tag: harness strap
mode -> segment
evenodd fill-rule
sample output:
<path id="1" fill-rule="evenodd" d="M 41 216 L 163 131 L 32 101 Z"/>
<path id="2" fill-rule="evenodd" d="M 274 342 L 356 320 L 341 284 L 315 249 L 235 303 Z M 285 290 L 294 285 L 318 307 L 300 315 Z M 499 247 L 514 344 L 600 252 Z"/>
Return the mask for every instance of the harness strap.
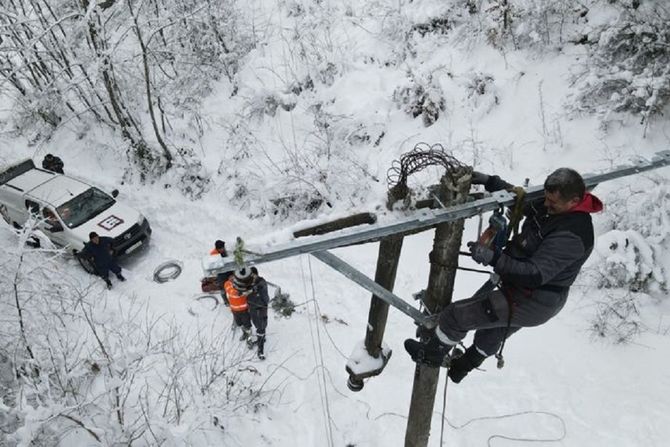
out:
<path id="1" fill-rule="evenodd" d="M 509 224 L 507 230 L 507 240 L 509 241 L 511 236 L 517 236 L 519 224 L 523 216 L 523 211 L 526 192 L 524 188 L 519 186 L 512 187 L 510 191 L 516 194 L 515 201 L 510 213 L 509 220 Z M 501 346 L 498 352 L 495 356 L 497 360 L 497 369 L 504 367 L 504 361 L 503 352 L 506 340 L 508 338 L 511 325 L 512 318 L 514 311 L 514 303 L 511 298 L 508 287 L 501 285 L 500 289 L 505 297 L 508 305 L 508 315 L 507 324 Z M 527 290 L 529 296 L 532 292 L 531 290 Z"/>
<path id="2" fill-rule="evenodd" d="M 497 368 L 499 369 L 503 368 L 505 363 L 504 361 L 503 352 L 506 340 L 508 338 L 511 325 L 512 318 L 515 306 L 515 304 L 512 300 L 509 292 L 509 288 L 503 285 L 501 285 L 500 289 L 506 299 L 508 306 L 508 313 L 507 324 L 502 342 L 499 351 L 495 355 L 497 362 Z"/>

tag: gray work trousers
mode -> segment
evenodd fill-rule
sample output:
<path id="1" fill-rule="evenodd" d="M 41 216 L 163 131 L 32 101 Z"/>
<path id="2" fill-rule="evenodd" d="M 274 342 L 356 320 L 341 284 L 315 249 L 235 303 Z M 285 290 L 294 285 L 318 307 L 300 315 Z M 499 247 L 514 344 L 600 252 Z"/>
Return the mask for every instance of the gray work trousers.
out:
<path id="1" fill-rule="evenodd" d="M 439 320 L 439 328 L 450 340 L 459 341 L 465 337 L 468 331 L 475 329 L 474 344 L 477 349 L 488 356 L 495 354 L 499 349 L 503 340 L 523 327 L 531 327 L 541 325 L 556 315 L 564 306 L 570 289 L 566 288 L 560 291 L 550 291 L 539 289 L 531 291 L 525 291 L 514 289 L 505 289 L 513 308 L 509 330 L 507 330 L 510 307 L 508 300 L 500 289 L 479 294 L 467 299 L 454 302 L 449 305 L 441 312 Z"/>

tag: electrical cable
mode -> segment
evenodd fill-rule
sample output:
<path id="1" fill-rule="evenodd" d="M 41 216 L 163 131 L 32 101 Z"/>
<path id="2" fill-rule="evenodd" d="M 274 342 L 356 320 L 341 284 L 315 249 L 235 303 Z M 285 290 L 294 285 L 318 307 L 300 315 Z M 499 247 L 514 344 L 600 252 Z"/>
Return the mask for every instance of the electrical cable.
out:
<path id="1" fill-rule="evenodd" d="M 214 302 L 213 308 L 207 310 L 214 311 L 218 307 L 219 303 L 219 298 L 215 295 L 208 293 L 203 293 L 195 295 L 191 300 L 199 302 L 203 301 L 210 300 Z M 187 310 L 190 315 L 196 316 L 200 314 L 197 312 L 193 309 L 193 305 L 190 305 Z"/>
<path id="2" fill-rule="evenodd" d="M 310 278 L 312 297 L 314 301 L 314 309 L 316 318 L 316 330 L 320 361 L 322 366 L 321 371 L 322 377 L 322 381 L 324 385 L 324 390 L 325 406 L 327 417 L 328 426 L 330 442 L 330 445 L 334 447 L 332 424 L 332 416 L 331 416 L 329 400 L 326 387 L 326 379 L 324 369 L 325 369 L 323 357 L 323 349 L 320 336 L 318 314 L 319 310 L 316 298 L 314 282 L 311 261 L 311 257 L 308 257 L 308 263 Z"/>
<path id="3" fill-rule="evenodd" d="M 347 360 L 350 358 L 342 352 L 342 351 L 337 345 L 324 324 L 323 329 L 335 350 L 338 352 L 343 359 Z M 315 304 L 319 313 L 319 315 L 321 315 L 320 308 L 317 301 L 314 301 Z"/>
<path id="4" fill-rule="evenodd" d="M 183 264 L 179 261 L 175 260 L 171 260 L 162 263 L 158 266 L 156 268 L 153 273 L 153 280 L 158 283 L 164 283 L 176 278 L 181 275 L 183 268 Z"/>
<path id="5" fill-rule="evenodd" d="M 448 380 L 448 375 L 446 375 L 443 395 L 442 424 L 442 432 L 444 428 L 444 420 L 452 428 L 456 430 L 462 429 L 474 422 L 492 420 L 499 420 L 532 414 L 549 416 L 556 419 L 560 422 L 562 432 L 559 436 L 552 438 L 529 438 L 515 437 L 498 434 L 490 435 L 487 439 L 487 446 L 491 447 L 491 442 L 495 439 L 500 439 L 523 442 L 559 442 L 565 439 L 567 432 L 566 424 L 563 418 L 552 412 L 537 410 L 529 410 L 495 416 L 484 416 L 471 419 L 460 425 L 453 424 L 446 416 L 445 412 L 446 406 L 446 393 Z M 440 445 L 442 445 L 442 433 L 441 434 Z"/>
<path id="6" fill-rule="evenodd" d="M 443 444 L 444 428 L 444 423 L 446 419 L 446 402 L 447 392 L 448 378 L 448 374 L 449 368 L 446 369 L 447 374 L 445 374 L 445 383 L 443 391 L 442 415 L 441 419 L 440 438 L 440 446 L 444 445 Z"/>
<path id="7" fill-rule="evenodd" d="M 332 434 L 330 428 L 330 422 L 324 397 L 326 393 L 325 388 L 325 382 L 322 383 L 323 377 L 317 374 L 317 380 L 321 402 L 321 406 L 323 413 L 324 421 L 326 432 L 330 435 L 328 439 L 330 447 L 334 447 L 334 443 L 332 441 Z M 314 357 L 316 363 L 315 367 L 322 370 L 324 367 L 322 359 L 319 365 L 319 361 L 314 333 L 315 330 L 312 326 L 312 322 L 309 313 L 309 306 L 306 307 L 308 314 L 308 324 L 310 331 L 310 335 Z M 300 261 L 301 280 L 303 285 L 303 292 L 305 296 L 308 296 L 307 285 L 305 272 L 301 256 L 299 259 Z M 318 325 L 318 316 L 315 308 L 315 320 Z M 313 293 L 311 300 L 307 301 L 314 301 L 315 297 Z"/>

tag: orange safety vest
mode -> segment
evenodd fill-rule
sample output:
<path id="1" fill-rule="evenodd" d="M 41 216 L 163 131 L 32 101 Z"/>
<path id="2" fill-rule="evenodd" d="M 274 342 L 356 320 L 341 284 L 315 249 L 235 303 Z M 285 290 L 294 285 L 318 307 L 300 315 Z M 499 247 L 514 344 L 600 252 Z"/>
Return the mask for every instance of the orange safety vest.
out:
<path id="1" fill-rule="evenodd" d="M 247 300 L 247 296 L 243 295 L 234 287 L 233 283 L 232 278 L 224 282 L 224 288 L 229 302 L 229 306 L 232 312 L 242 312 L 247 311 L 248 307 Z"/>
<path id="2" fill-rule="evenodd" d="M 212 248 L 209 254 L 212 255 L 220 255 L 219 251 L 216 248 Z M 227 253 L 224 249 L 225 256 L 227 256 Z"/>

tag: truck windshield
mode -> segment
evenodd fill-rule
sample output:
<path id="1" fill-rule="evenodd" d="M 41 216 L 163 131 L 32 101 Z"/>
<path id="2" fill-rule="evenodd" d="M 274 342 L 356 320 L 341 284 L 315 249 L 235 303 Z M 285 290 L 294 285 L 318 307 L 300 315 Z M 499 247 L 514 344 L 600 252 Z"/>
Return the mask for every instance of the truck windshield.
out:
<path id="1" fill-rule="evenodd" d="M 94 217 L 110 207 L 115 203 L 114 199 L 102 191 L 92 186 L 91 188 L 55 209 L 68 228 L 74 228 L 90 220 Z"/>

